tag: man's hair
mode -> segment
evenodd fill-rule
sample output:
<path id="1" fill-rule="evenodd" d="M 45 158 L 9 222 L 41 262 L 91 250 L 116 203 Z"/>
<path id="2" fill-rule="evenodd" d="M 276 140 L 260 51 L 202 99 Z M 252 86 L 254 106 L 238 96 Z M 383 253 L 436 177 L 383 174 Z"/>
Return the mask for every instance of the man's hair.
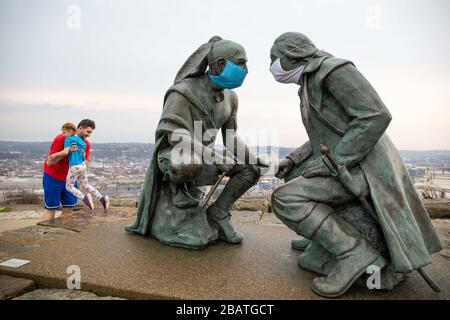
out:
<path id="1" fill-rule="evenodd" d="M 77 128 L 84 127 L 82 128 L 92 127 L 90 128 L 95 129 L 95 122 L 92 120 L 88 119 L 84 119 L 79 123 Z"/>
<path id="2" fill-rule="evenodd" d="M 63 130 L 71 130 L 76 131 L 76 128 L 74 124 L 72 123 L 71 123 L 67 122 L 69 123 L 64 123 L 61 128 Z"/>

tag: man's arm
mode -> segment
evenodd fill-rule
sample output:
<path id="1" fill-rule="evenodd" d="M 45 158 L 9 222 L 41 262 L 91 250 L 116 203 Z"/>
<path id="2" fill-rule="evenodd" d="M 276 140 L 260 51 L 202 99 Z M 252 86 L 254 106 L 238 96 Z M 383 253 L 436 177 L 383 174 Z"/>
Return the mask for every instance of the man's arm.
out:
<path id="1" fill-rule="evenodd" d="M 288 155 L 287 157 L 281 160 L 278 164 L 278 168 L 277 172 L 275 176 L 280 179 L 282 179 L 296 166 L 300 164 L 308 158 L 312 153 L 312 148 L 309 140 L 301 146 Z"/>
<path id="2" fill-rule="evenodd" d="M 391 121 L 392 117 L 375 90 L 359 71 L 352 64 L 346 64 L 331 72 L 324 83 L 324 87 L 342 106 L 349 119 L 348 127 L 344 135 L 335 147 L 333 151 L 338 163 L 351 168 L 357 164 L 368 155 L 385 131 Z M 304 169 L 302 173 L 303 177 L 310 178 L 316 176 L 329 176 L 331 172 L 322 160 L 318 159 L 308 164 Z"/>

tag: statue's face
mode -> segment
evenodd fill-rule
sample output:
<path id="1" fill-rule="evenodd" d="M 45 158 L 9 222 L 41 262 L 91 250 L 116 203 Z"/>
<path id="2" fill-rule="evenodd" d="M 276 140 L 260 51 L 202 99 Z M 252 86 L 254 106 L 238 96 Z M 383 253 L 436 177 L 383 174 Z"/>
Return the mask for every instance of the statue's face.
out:
<path id="1" fill-rule="evenodd" d="M 307 62 L 301 59 L 292 59 L 286 56 L 282 56 L 280 60 L 281 66 L 284 69 L 282 70 L 289 71 L 295 69 L 300 66 L 304 65 Z M 274 61 L 278 59 L 278 57 L 274 55 L 271 54 L 271 63 L 272 65 Z"/>
<path id="2" fill-rule="evenodd" d="M 215 62 L 210 65 L 211 74 L 214 75 L 218 75 L 222 72 L 225 67 L 226 63 L 227 60 L 225 58 L 221 58 Z M 230 61 L 248 71 L 248 69 L 246 63 L 247 63 L 247 59 L 243 57 L 232 57 L 228 59 L 230 60 Z"/>

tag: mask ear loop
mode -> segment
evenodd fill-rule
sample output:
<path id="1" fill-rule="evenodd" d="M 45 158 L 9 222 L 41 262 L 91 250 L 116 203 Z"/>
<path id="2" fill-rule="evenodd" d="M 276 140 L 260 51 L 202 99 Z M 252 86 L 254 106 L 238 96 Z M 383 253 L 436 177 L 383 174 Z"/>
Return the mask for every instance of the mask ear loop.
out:
<path id="1" fill-rule="evenodd" d="M 308 60 L 305 64 L 305 68 L 307 64 L 309 64 L 319 51 L 322 51 L 318 49 L 317 49 L 316 50 L 313 54 Z"/>

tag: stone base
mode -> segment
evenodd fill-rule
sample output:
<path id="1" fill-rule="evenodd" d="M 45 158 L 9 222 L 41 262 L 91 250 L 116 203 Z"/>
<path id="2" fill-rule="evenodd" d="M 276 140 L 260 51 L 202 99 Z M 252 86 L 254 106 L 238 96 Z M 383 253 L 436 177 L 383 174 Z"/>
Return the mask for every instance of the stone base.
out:
<path id="1" fill-rule="evenodd" d="M 236 230 L 244 234 L 244 242 L 240 245 L 230 245 L 220 242 L 201 251 L 170 247 L 162 244 L 154 239 L 128 233 L 123 228 L 135 218 L 94 225 L 80 232 L 56 239 L 41 247 L 31 251 L 16 253 L 13 257 L 30 260 L 30 263 L 17 269 L 0 267 L 0 273 L 34 280 L 38 288 L 66 288 L 66 281 L 71 274 L 66 273 L 68 266 L 79 265 L 81 272 L 81 290 L 92 292 L 100 296 L 111 296 L 134 299 L 322 299 L 310 290 L 311 280 L 318 275 L 300 269 L 297 265 L 298 251 L 291 249 L 290 242 L 297 236 L 284 226 L 258 224 L 251 221 L 244 223 L 234 221 Z M 353 286 L 343 298 L 348 299 L 450 299 L 450 264 L 442 255 L 435 254 L 431 265 L 426 267 L 427 271 L 442 288 L 441 294 L 432 291 L 416 271 L 411 273 L 405 281 L 389 292 L 373 290 Z M 238 213 L 234 213 L 233 219 L 238 218 Z"/>

